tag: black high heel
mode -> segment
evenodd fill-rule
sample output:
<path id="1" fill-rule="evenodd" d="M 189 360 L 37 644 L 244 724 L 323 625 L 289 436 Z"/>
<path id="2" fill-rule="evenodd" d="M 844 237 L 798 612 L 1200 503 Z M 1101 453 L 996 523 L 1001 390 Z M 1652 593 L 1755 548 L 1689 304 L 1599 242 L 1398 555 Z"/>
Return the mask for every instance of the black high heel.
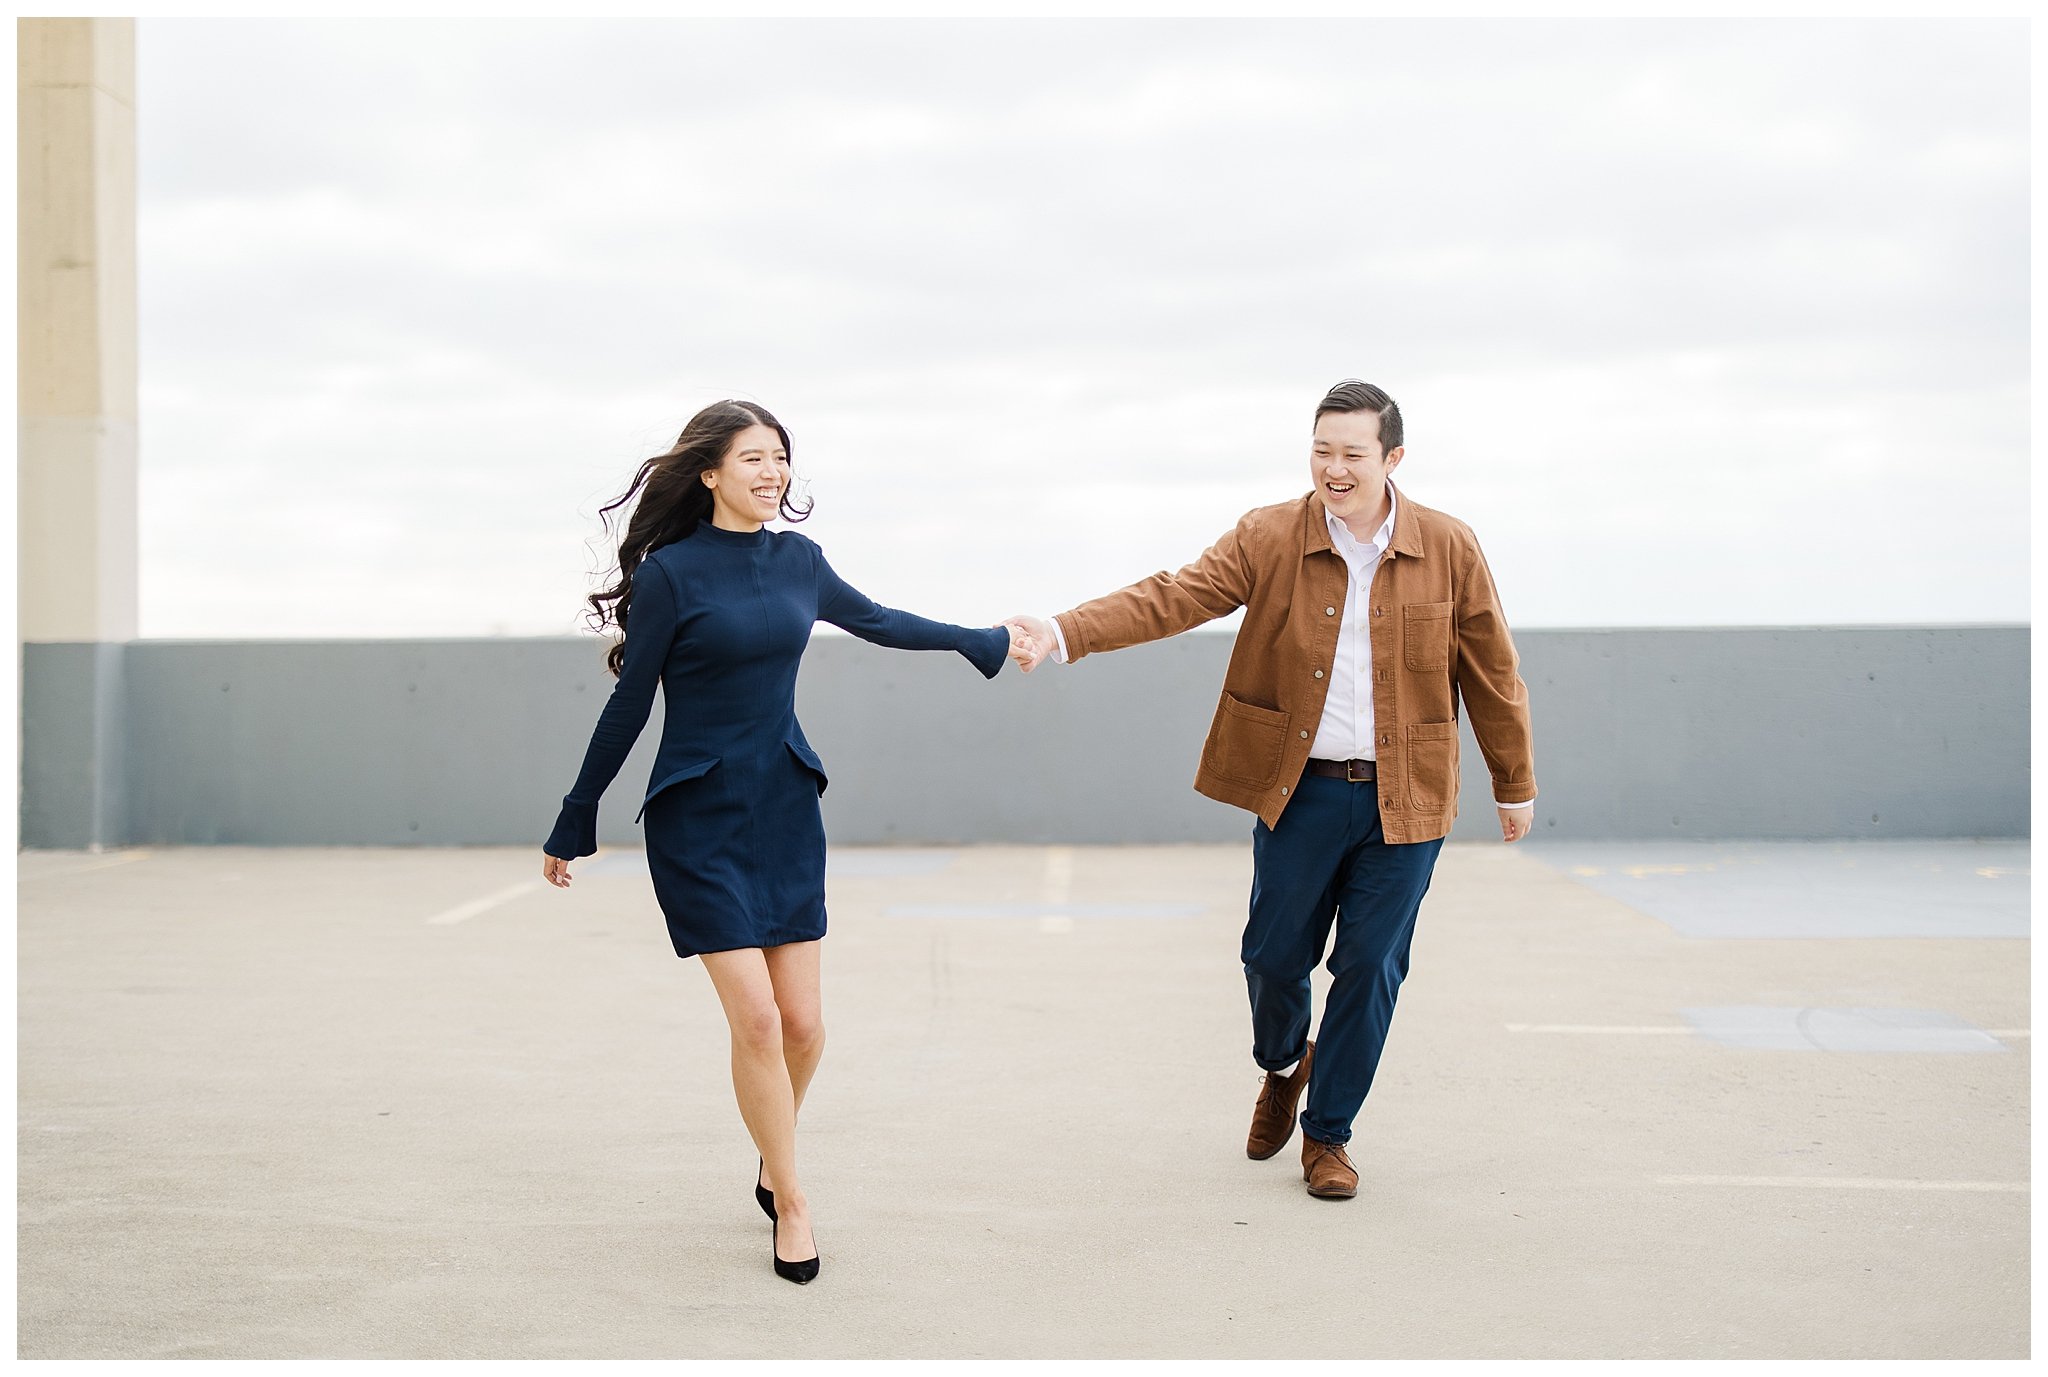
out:
<path id="1" fill-rule="evenodd" d="M 820 1260 L 816 1254 L 810 1259 L 794 1262 L 785 1262 L 773 1248 L 779 1231 L 779 1216 L 771 1233 L 771 1256 L 775 1273 L 781 1278 L 800 1285 L 809 1283 L 819 1274 Z"/>
<path id="2" fill-rule="evenodd" d="M 774 1221 L 778 1219 L 773 1193 L 760 1184 L 760 1172 L 764 1163 L 757 1157 L 757 1178 L 754 1190 L 755 1198 L 767 1217 Z"/>

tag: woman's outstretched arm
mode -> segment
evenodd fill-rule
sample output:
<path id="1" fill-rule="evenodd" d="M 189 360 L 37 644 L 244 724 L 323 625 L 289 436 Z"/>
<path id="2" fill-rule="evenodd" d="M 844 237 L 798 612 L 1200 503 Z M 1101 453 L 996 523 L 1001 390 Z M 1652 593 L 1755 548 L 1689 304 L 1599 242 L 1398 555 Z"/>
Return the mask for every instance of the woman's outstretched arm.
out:
<path id="1" fill-rule="evenodd" d="M 906 650 L 956 650 L 990 679 L 999 673 L 1012 648 L 1013 634 L 1008 627 L 967 628 L 931 620 L 879 605 L 838 577 L 813 541 L 817 568 L 819 619 L 875 644 Z"/>

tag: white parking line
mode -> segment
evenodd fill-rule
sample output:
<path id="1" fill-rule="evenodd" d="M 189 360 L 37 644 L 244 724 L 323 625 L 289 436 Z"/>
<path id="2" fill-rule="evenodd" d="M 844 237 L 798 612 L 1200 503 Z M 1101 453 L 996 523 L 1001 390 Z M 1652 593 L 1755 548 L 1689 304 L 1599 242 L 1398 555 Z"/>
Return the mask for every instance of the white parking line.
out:
<path id="1" fill-rule="evenodd" d="M 1673 1175 L 1650 1178 L 1659 1185 L 1715 1185 L 1763 1187 L 1886 1190 L 1920 1190 L 1991 1193 L 2028 1193 L 2032 1187 L 2027 1182 L 1935 1181 L 1913 1179 L 1737 1176 L 1705 1175 L 1701 1176 Z"/>
<path id="2" fill-rule="evenodd" d="M 1571 1034 L 1656 1035 L 1678 1035 L 1699 1031 L 1687 1025 L 1613 1025 L 1533 1024 L 1509 1023 L 1502 1026 L 1511 1032 L 1525 1032 Z M 2031 1029 L 1987 1029 L 1982 1031 L 1988 1036 L 2001 1039 L 2022 1039 L 2031 1037 Z"/>
<path id="3" fill-rule="evenodd" d="M 1667 1035 L 1688 1034 L 1694 1031 L 1689 1025 L 1626 1025 L 1622 1026 L 1557 1024 L 1540 1025 L 1510 1023 L 1505 1025 L 1507 1030 L 1513 1032 L 1648 1035 Z"/>
<path id="4" fill-rule="evenodd" d="M 34 874 L 18 874 L 19 881 L 54 878 L 66 878 L 149 859 L 151 853 L 147 848 L 105 855 L 92 861 L 67 868 L 49 870 Z"/>
<path id="5" fill-rule="evenodd" d="M 1063 907 L 1072 901 L 1073 892 L 1075 852 L 1073 847 L 1056 846 L 1047 848 L 1045 854 L 1044 898 L 1049 906 Z"/>
<path id="6" fill-rule="evenodd" d="M 434 915 L 425 920 L 428 925 L 449 925 L 462 922 L 520 897 L 542 886 L 545 882 L 541 880 L 528 880 Z"/>

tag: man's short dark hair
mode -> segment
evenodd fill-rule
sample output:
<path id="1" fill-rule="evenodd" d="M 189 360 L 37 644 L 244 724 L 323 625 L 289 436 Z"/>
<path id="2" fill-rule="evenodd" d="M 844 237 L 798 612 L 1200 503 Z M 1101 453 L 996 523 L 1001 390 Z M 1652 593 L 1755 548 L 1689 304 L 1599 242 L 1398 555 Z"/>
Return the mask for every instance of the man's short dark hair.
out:
<path id="1" fill-rule="evenodd" d="M 1354 379 L 1347 379 L 1331 388 L 1316 409 L 1315 420 L 1319 422 L 1323 415 L 1333 413 L 1372 412 L 1379 415 L 1378 437 L 1385 455 L 1404 444 L 1403 422 L 1398 406 L 1388 394 L 1376 386 Z"/>

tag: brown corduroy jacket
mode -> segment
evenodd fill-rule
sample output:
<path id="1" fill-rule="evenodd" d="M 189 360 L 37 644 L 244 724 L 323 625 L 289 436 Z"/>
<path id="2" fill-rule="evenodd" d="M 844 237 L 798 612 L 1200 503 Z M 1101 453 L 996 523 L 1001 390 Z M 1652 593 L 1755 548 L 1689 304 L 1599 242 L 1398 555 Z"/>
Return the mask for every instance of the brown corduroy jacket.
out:
<path id="1" fill-rule="evenodd" d="M 1057 615 L 1069 660 L 1159 639 L 1246 608 L 1193 787 L 1208 797 L 1253 811 L 1270 827 L 1277 824 L 1300 778 L 1324 709 L 1349 578 L 1342 556 L 1333 549 L 1321 500 L 1312 492 L 1295 501 L 1254 509 L 1198 559 L 1176 573 L 1161 573 Z M 1386 842 L 1411 843 L 1445 836 L 1456 814 L 1459 777 L 1458 703 L 1462 700 L 1488 766 L 1496 801 L 1517 804 L 1536 797 L 1526 685 L 1487 564 L 1469 526 L 1401 494 L 1389 546 L 1371 582 L 1369 624 L 1378 803 Z"/>

